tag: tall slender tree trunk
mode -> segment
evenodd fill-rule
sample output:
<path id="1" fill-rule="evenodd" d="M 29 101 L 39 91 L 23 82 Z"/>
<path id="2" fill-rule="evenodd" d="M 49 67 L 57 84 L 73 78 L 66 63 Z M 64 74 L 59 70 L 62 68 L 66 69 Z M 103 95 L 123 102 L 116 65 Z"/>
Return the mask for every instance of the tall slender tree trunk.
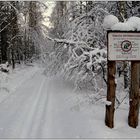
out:
<path id="1" fill-rule="evenodd" d="M 18 40 L 16 36 L 17 36 L 19 31 L 18 27 L 17 14 L 15 10 L 16 9 L 12 9 L 11 14 L 11 18 L 13 19 L 10 28 L 11 26 L 11 41 L 10 39 L 11 45 L 11 57 L 13 58 L 11 58 L 13 70 L 15 67 L 15 60 L 16 52 L 19 52 L 17 51 L 18 47 Z M 14 6 L 12 7 L 16 7 L 17 2 L 16 1 L 12 1 L 11 4 Z"/>
<path id="2" fill-rule="evenodd" d="M 81 0 L 80 3 L 80 14 L 82 14 L 83 10 L 82 6 L 83 2 Z"/>
<path id="3" fill-rule="evenodd" d="M 37 29 L 38 20 L 37 13 L 37 7 L 36 3 L 37 5 L 36 1 L 30 1 L 29 6 L 29 29 L 28 44 L 28 48 L 29 52 L 28 53 L 28 58 L 30 58 L 34 55 L 32 54 L 35 54 L 35 46 L 33 38 L 34 33 Z"/>
<path id="4" fill-rule="evenodd" d="M 126 1 L 118 1 L 119 12 L 120 14 L 121 19 L 120 19 L 123 23 L 127 17 L 126 6 Z"/>
<path id="5" fill-rule="evenodd" d="M 0 15 L 0 17 L 1 19 L 6 18 L 7 20 L 2 21 L 0 28 L 1 32 L 0 33 L 0 48 L 1 54 L 0 58 L 1 56 L 0 60 L 1 58 L 1 63 L 5 63 L 6 62 L 8 58 L 7 57 L 7 49 L 9 45 L 8 42 L 8 34 L 7 36 L 8 32 L 8 29 L 4 27 L 6 27 L 8 23 L 8 14 L 7 13 L 9 12 L 9 8 L 5 9 L 1 9 L 4 5 L 4 2 L 0 2 L 0 4 L 1 13 L 4 13 Z"/>
<path id="6" fill-rule="evenodd" d="M 1 44 L 0 42 L 1 48 L 1 57 L 2 63 L 4 63 L 8 60 L 7 55 L 7 49 L 9 45 L 8 42 L 7 32 L 8 34 L 7 29 L 4 29 L 1 33 Z M 5 24 L 5 22 L 1 25 L 1 29 L 2 29 L 7 25 L 7 21 Z"/>

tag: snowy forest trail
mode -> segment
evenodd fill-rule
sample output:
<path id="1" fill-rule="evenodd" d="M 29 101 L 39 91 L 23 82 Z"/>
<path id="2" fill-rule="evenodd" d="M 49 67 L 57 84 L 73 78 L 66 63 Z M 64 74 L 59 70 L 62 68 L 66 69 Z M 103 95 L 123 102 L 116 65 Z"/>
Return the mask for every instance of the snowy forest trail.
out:
<path id="1" fill-rule="evenodd" d="M 34 74 L 23 83 L 9 96 L 5 100 L 0 103 L 0 138 L 61 138 L 103 138 L 114 137 L 118 138 L 122 137 L 123 138 L 130 137 L 134 138 L 136 134 L 139 136 L 139 128 L 136 130 L 128 127 L 125 116 L 127 116 L 127 112 L 119 110 L 116 112 L 117 116 L 116 118 L 117 124 L 113 131 L 104 125 L 104 107 L 96 105 L 87 105 L 85 101 L 82 98 L 83 95 L 74 92 L 72 83 L 68 81 L 64 81 L 60 76 L 56 77 L 48 78 L 43 74 L 42 70 L 38 69 Z"/>
<path id="2" fill-rule="evenodd" d="M 37 70 L 33 75 L 20 85 L 16 89 L 12 94 L 3 100 L 0 104 L 0 138 L 42 138 L 57 137 L 62 136 L 60 137 L 65 137 L 69 136 L 72 137 L 73 132 L 68 130 L 70 130 L 75 129 L 70 125 L 74 124 L 76 120 L 71 120 L 68 115 L 69 115 L 69 107 L 68 109 L 66 105 L 67 105 L 68 97 L 70 97 L 71 96 L 69 86 L 71 89 L 70 83 L 64 83 L 62 79 L 57 77 L 55 78 L 49 79 L 44 75 L 43 74 L 42 69 Z M 66 129 L 66 127 L 68 127 L 71 126 L 71 127 Z M 65 117 L 65 113 L 67 114 Z M 66 86 L 68 85 L 69 87 Z"/>
<path id="3" fill-rule="evenodd" d="M 46 77 L 41 74 L 41 72 L 37 71 L 32 77 L 26 81 L 19 87 L 17 88 L 15 92 L 6 98 L 0 105 L 0 117 L 1 115 L 0 124 L 0 137 L 3 138 L 12 138 L 27 137 L 32 134 L 33 131 L 35 132 L 38 127 L 36 125 L 35 120 L 40 126 L 41 121 L 40 121 L 43 114 L 44 108 L 43 109 L 42 106 L 44 107 L 45 101 L 46 103 L 46 96 L 49 94 L 44 94 L 45 90 L 47 92 L 45 88 L 46 81 Z M 41 112 L 42 110 L 42 114 Z"/>
<path id="4" fill-rule="evenodd" d="M 46 75 L 43 75 L 42 70 L 38 70 L 36 73 L 29 78 L 16 89 L 14 93 L 13 93 L 0 103 L 0 138 L 45 138 L 72 137 L 76 137 L 74 133 L 78 134 L 77 131 L 79 126 L 87 126 L 86 122 L 81 123 L 81 118 L 78 122 L 80 115 L 76 116 L 72 110 L 77 110 L 77 106 L 73 107 L 73 102 L 71 102 L 71 98 L 75 97 L 71 83 L 64 81 L 59 77 L 52 78 L 47 79 Z M 81 132 L 84 129 L 80 129 Z"/>

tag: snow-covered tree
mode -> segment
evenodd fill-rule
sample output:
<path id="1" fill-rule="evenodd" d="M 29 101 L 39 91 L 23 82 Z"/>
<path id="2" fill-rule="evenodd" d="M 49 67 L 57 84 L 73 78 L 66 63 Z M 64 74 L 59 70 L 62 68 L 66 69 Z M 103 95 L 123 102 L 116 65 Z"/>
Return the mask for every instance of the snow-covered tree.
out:
<path id="1" fill-rule="evenodd" d="M 111 14 L 117 17 L 117 22 L 122 21 L 127 21 L 128 18 L 132 16 L 132 12 L 131 9 L 133 9 L 133 15 L 135 10 L 138 15 L 138 13 L 133 2 L 125 2 L 113 1 L 105 2 L 107 1 L 101 2 L 86 1 L 88 2 L 80 1 L 82 2 L 72 1 L 73 2 L 68 1 L 65 6 L 66 6 L 65 12 L 59 16 L 57 11 L 60 7 L 59 2 L 57 2 L 54 9 L 51 17 L 51 21 L 53 25 L 50 30 L 48 38 L 54 42 L 51 50 L 48 54 L 47 69 L 46 71 L 50 71 L 50 73 L 59 73 L 61 72 L 64 77 L 70 79 L 74 81 L 76 87 L 80 89 L 88 89 L 94 91 L 99 92 L 101 88 L 99 86 L 95 86 L 98 84 L 98 79 L 102 78 L 107 83 L 106 79 L 107 57 L 107 52 L 106 31 L 103 26 L 103 20 L 105 16 Z M 125 88 L 127 87 L 128 79 L 128 73 L 125 71 L 129 69 L 129 64 L 125 64 L 121 66 L 124 71 L 124 78 L 125 83 Z M 131 14 L 127 14 L 131 12 Z M 105 86 L 105 84 L 102 85 Z"/>
<path id="2" fill-rule="evenodd" d="M 90 2 L 72 2 L 67 3 L 67 5 L 68 9 L 64 16 L 60 18 L 56 17 L 59 22 L 59 23 L 63 28 L 63 35 L 61 31 L 60 31 L 62 35 L 61 34 L 61 39 L 63 38 L 63 40 L 59 40 L 55 40 L 55 43 L 54 50 L 50 55 L 52 61 L 52 65 L 50 62 L 51 67 L 47 68 L 52 72 L 53 71 L 58 72 L 62 72 L 66 78 L 69 78 L 75 81 L 76 87 L 81 88 L 85 87 L 84 86 L 91 88 L 91 87 L 95 89 L 96 86 L 93 84 L 96 84 L 95 77 L 100 74 L 99 73 L 104 75 L 106 74 L 101 72 L 103 71 L 107 71 L 105 70 L 106 64 L 106 49 L 105 32 L 102 25 L 103 20 L 105 15 L 109 12 L 105 9 L 107 5 L 107 2 L 92 2 L 92 6 L 88 6 Z M 58 34 L 59 34 L 59 30 L 58 25 L 56 27 L 54 23 L 54 26 L 53 31 L 57 34 Z M 69 12 L 72 13 L 72 17 L 69 16 Z M 66 20 L 60 21 L 65 17 Z M 54 8 L 54 13 L 55 11 L 58 8 Z M 58 36 L 56 35 L 55 37 L 58 38 Z M 104 78 L 105 80 L 105 76 L 103 76 Z M 56 7 L 58 6 L 57 4 Z M 89 85 L 91 86 L 86 86 Z"/>

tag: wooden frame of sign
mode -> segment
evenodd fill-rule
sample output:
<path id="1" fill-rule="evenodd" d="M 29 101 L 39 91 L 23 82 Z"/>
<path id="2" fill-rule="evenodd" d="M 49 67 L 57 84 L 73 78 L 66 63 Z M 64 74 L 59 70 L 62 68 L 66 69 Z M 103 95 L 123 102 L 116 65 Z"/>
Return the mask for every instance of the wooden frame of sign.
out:
<path id="1" fill-rule="evenodd" d="M 107 101 L 111 102 L 111 104 L 110 105 L 106 105 L 105 124 L 109 127 L 112 128 L 114 127 L 114 121 L 115 101 L 115 97 L 116 85 L 115 81 L 116 65 L 116 61 L 131 61 L 131 89 L 129 97 L 129 110 L 128 123 L 130 127 L 136 128 L 138 124 L 139 106 L 139 75 L 140 71 L 139 73 L 140 49 L 140 32 L 132 31 L 108 31 L 107 34 L 107 44 L 108 44 L 107 48 L 108 68 L 108 74 L 107 93 Z"/>

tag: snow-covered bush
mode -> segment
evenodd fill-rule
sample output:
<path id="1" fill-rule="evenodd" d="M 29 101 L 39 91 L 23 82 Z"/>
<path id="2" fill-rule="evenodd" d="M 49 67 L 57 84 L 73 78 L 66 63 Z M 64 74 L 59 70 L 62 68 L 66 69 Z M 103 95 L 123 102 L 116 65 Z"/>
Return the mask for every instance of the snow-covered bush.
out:
<path id="1" fill-rule="evenodd" d="M 97 76 L 99 79 L 101 72 L 102 74 L 102 68 L 105 69 L 106 67 L 106 52 L 104 49 L 100 49 L 96 48 L 89 51 L 83 51 L 83 52 L 79 57 L 76 52 L 76 51 L 81 52 L 77 50 L 79 49 L 74 49 L 75 52 L 70 55 L 72 55 L 71 57 L 66 64 L 65 64 L 63 73 L 64 73 L 66 78 L 71 79 L 75 81 L 75 85 L 77 89 L 85 89 L 94 91 L 98 92 L 99 90 L 99 88 L 97 84 Z M 82 50 L 81 51 L 82 53 Z"/>

